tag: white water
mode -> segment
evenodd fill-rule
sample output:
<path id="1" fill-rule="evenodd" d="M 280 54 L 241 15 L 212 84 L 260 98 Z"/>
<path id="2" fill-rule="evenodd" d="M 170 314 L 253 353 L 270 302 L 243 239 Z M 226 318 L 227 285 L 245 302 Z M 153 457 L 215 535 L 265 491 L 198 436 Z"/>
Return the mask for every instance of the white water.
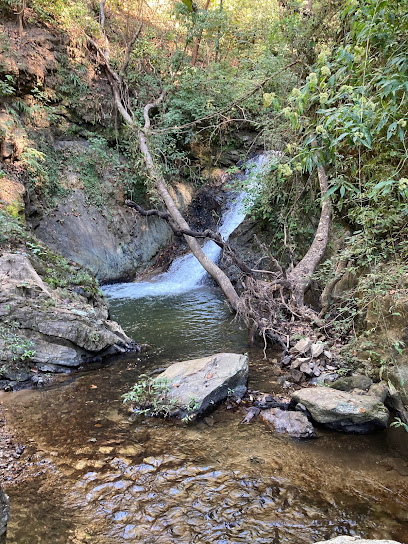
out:
<path id="1" fill-rule="evenodd" d="M 110 298 L 119 298 L 136 299 L 146 297 L 158 297 L 175 295 L 200 288 L 207 273 L 195 257 L 190 253 L 175 260 L 168 271 L 157 276 L 150 281 L 146 281 L 130 283 L 122 283 L 103 287 L 104 295 Z M 247 193 L 243 191 L 234 198 L 222 219 L 219 231 L 224 240 L 227 240 L 231 233 L 242 223 L 251 204 Z M 259 155 L 256 159 L 247 164 L 246 177 L 253 176 L 250 186 L 253 188 L 260 183 L 256 174 L 260 173 L 267 160 L 267 155 Z M 219 258 L 222 250 L 212 241 L 207 241 L 202 248 L 206 255 L 215 263 Z"/>

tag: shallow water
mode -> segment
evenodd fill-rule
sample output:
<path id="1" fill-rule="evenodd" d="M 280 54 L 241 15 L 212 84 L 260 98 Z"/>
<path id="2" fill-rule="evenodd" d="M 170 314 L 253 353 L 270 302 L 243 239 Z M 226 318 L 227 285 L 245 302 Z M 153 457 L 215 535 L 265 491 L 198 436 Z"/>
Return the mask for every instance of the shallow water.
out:
<path id="1" fill-rule="evenodd" d="M 260 423 L 240 425 L 243 413 L 222 406 L 208 419 L 188 426 L 159 420 L 140 419 L 131 422 L 120 396 L 127 391 L 141 373 L 152 373 L 175 359 L 221 351 L 249 351 L 251 366 L 250 384 L 268 391 L 278 387 L 273 376 L 273 362 L 262 360 L 262 349 L 248 348 L 246 331 L 240 330 L 216 291 L 203 291 L 174 298 L 114 303 L 111 313 L 140 341 L 154 344 L 157 349 L 140 357 L 128 356 L 89 373 L 71 377 L 42 391 L 25 391 L 1 396 L 9 424 L 19 430 L 20 437 L 29 445 L 23 457 L 31 459 L 31 467 L 19 483 L 5 482 L 11 498 L 12 514 L 9 531 L 9 544 L 124 543 L 209 543 L 226 544 L 245 543 L 304 544 L 340 534 L 351 534 L 375 538 L 392 538 L 408 544 L 408 465 L 406 436 L 399 430 L 367 436 L 354 436 L 319 430 L 320 439 L 307 442 L 298 442 L 270 432 Z"/>

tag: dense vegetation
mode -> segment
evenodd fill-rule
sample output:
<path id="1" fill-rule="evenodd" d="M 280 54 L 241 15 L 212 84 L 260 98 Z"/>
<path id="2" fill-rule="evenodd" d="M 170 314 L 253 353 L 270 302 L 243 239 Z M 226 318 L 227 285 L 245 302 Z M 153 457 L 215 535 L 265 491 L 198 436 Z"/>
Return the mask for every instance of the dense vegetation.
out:
<path id="1" fill-rule="evenodd" d="M 17 130 L 24 124 L 23 147 L 19 165 L 23 167 L 28 185 L 51 207 L 54 199 L 71 188 L 61 180 L 64 169 L 82 168 L 84 189 L 90 202 L 103 208 L 105 195 L 97 180 L 100 173 L 110 171 L 126 198 L 141 199 L 146 191 L 154 201 L 154 187 L 145 170 L 137 141 L 137 127 L 143 126 L 143 107 L 165 90 L 167 97 L 155 114 L 149 142 L 153 157 L 167 181 L 178 175 L 205 184 L 204 167 L 219 160 L 230 149 L 240 148 L 242 159 L 260 147 L 282 151 L 279 157 L 270 162 L 252 212 L 255 218 L 273 230 L 273 247 L 282 246 L 275 254 L 284 265 L 296 265 L 313 238 L 321 203 L 315 166 L 324 167 L 330 188 L 324 198 L 331 198 L 335 209 L 332 232 L 343 241 L 329 249 L 329 258 L 314 276 L 321 289 L 331 281 L 335 283 L 346 275 L 351 279 L 351 289 L 334 304 L 323 304 L 326 333 L 346 337 L 355 330 L 370 305 L 389 292 L 405 293 L 408 250 L 407 94 L 408 90 L 408 1 L 356 0 L 321 2 L 251 0 L 156 2 L 153 8 L 138 0 L 115 1 L 59 0 L 0 0 L 0 8 L 6 19 L 2 39 L 3 59 L 14 55 L 15 38 L 10 35 L 10 26 L 19 20 L 21 33 L 39 25 L 60 36 L 59 57 L 54 77 L 23 84 L 11 63 L 3 62 L 0 94 Z M 81 157 L 51 151 L 46 139 L 41 144 L 39 118 L 51 132 L 88 139 L 91 147 Z M 125 127 L 114 107 L 100 55 L 107 55 L 110 65 L 120 79 L 122 99 L 135 124 Z M 245 151 L 237 138 L 237 131 L 243 129 L 257 136 Z M 12 167 L 5 168 L 4 175 L 12 174 Z M 99 46 L 96 51 L 89 38 Z"/>

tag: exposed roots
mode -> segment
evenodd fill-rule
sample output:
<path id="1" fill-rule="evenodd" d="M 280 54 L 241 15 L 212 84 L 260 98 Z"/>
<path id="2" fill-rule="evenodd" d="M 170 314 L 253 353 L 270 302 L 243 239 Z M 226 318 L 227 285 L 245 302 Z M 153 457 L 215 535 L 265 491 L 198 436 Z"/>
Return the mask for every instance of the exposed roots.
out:
<path id="1" fill-rule="evenodd" d="M 314 325 L 320 326 L 321 322 L 316 312 L 310 308 L 304 306 L 299 308 L 293 302 L 292 291 L 288 281 L 282 278 L 270 282 L 247 276 L 242 282 L 243 287 L 237 312 L 238 316 L 246 323 L 251 332 L 251 341 L 258 335 L 264 340 L 264 352 L 265 354 L 268 342 L 282 347 L 284 356 L 286 354 L 291 336 L 295 333 L 305 335 L 310 335 Z"/>

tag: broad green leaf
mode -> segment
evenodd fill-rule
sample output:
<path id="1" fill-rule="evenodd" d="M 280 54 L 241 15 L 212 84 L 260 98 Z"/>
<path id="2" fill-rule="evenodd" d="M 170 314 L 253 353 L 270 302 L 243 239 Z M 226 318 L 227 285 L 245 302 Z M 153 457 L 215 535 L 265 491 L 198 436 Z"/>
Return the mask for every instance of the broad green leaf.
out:
<path id="1" fill-rule="evenodd" d="M 193 11 L 193 1 L 191 0 L 182 0 L 182 3 L 187 6 L 187 8 L 191 11 Z"/>
<path id="2" fill-rule="evenodd" d="M 390 139 L 395 132 L 397 128 L 397 122 L 393 122 L 388 128 L 387 133 L 387 141 Z"/>

